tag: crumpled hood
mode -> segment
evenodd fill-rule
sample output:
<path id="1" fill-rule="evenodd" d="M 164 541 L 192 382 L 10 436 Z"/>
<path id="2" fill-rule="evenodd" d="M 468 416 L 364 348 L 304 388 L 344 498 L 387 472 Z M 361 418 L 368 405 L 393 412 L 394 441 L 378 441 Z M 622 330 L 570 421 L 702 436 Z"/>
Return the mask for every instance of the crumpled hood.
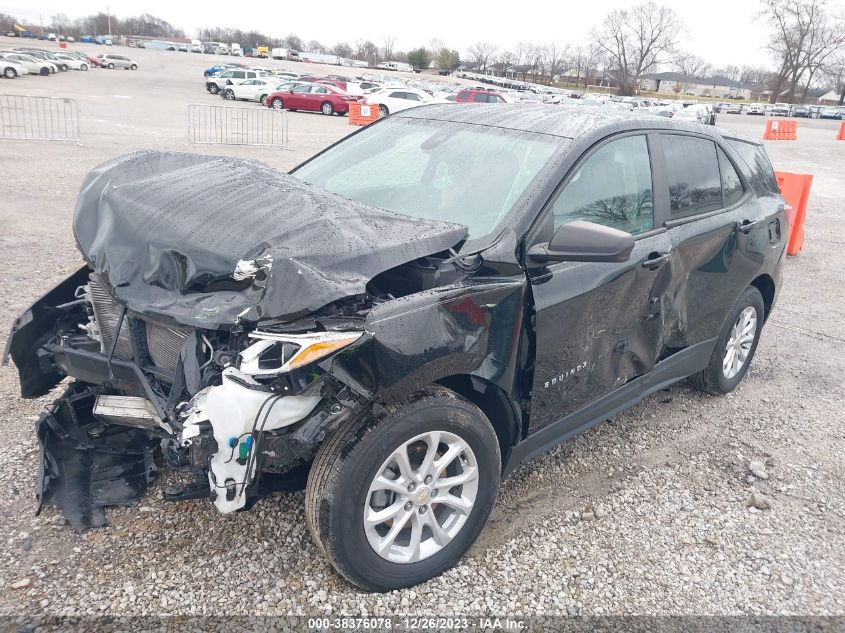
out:
<path id="1" fill-rule="evenodd" d="M 130 154 L 100 165 L 85 178 L 76 207 L 73 229 L 79 249 L 94 271 L 107 276 L 116 297 L 133 311 L 155 317 L 169 317 L 187 325 L 220 329 L 244 321 L 296 318 L 343 297 L 364 293 L 367 282 L 378 274 L 403 263 L 456 246 L 468 232 L 463 225 L 413 218 L 352 201 L 255 162 L 234 158 L 150 151 Z"/>

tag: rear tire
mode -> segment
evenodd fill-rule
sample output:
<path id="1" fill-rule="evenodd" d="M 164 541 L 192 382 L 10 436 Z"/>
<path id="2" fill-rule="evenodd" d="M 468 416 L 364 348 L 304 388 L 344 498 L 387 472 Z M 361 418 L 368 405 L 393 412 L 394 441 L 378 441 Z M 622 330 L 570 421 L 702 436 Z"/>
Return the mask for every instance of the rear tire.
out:
<path id="1" fill-rule="evenodd" d="M 80 70 L 84 71 L 88 71 L 88 67 L 86 63 L 85 65 L 84 63 L 80 66 Z"/>
<path id="2" fill-rule="evenodd" d="M 306 521 L 313 539 L 341 575 L 360 588 L 372 591 L 388 591 L 416 585 L 444 572 L 460 559 L 480 534 L 494 505 L 501 474 L 501 460 L 498 439 L 488 419 L 477 407 L 449 390 L 437 387 L 423 391 L 400 404 L 386 406 L 383 413 L 354 418 L 342 424 L 321 446 L 311 468 L 305 498 Z M 374 514 L 383 513 L 388 513 L 380 522 L 373 521 Z M 396 457 L 405 455 L 404 467 Z M 381 554 L 373 543 L 382 544 Z"/>
<path id="3" fill-rule="evenodd" d="M 262 105 L 266 106 L 266 102 L 268 95 L 261 95 L 259 99 L 259 103 Z"/>
<path id="4" fill-rule="evenodd" d="M 334 107 L 332 103 L 328 102 L 324 102 L 321 106 L 321 110 L 322 114 L 330 116 L 330 115 L 334 114 Z"/>
<path id="5" fill-rule="evenodd" d="M 4 71 L 4 76 L 8 79 L 13 79 L 17 77 L 17 72 L 14 68 L 10 67 L 6 67 Z"/>
<path id="6" fill-rule="evenodd" d="M 108 63 L 107 67 L 109 68 L 107 69 L 114 69 L 114 67 L 115 67 L 113 63 Z"/>
<path id="7" fill-rule="evenodd" d="M 233 90 L 229 89 L 223 93 L 225 99 L 228 100 L 234 100 L 235 96 Z"/>
<path id="8" fill-rule="evenodd" d="M 39 72 L 40 75 L 43 76 L 49 76 L 50 74 L 50 72 L 49 68 L 43 67 L 42 67 Z"/>
<path id="9" fill-rule="evenodd" d="M 741 295 L 730 311 L 720 333 L 707 368 L 688 378 L 688 382 L 696 389 L 716 395 L 723 395 L 732 391 L 744 377 L 753 358 L 760 336 L 765 316 L 764 302 L 761 293 L 754 286 L 749 286 Z M 748 331 L 753 322 L 753 332 Z"/>
<path id="10" fill-rule="evenodd" d="M 219 87 L 218 85 L 214 83 L 210 83 L 208 86 L 208 91 L 213 95 L 215 95 L 219 93 Z"/>

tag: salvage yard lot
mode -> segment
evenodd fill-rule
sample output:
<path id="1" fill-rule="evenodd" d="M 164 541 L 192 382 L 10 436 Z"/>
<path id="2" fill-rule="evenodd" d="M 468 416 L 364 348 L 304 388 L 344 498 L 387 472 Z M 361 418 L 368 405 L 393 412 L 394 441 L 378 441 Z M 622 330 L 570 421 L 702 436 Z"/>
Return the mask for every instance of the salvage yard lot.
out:
<path id="1" fill-rule="evenodd" d="M 313 545 L 305 527 L 301 492 L 263 499 L 251 512 L 223 516 L 208 502 L 162 503 L 164 476 L 137 507 L 109 510 L 109 527 L 76 535 L 51 506 L 39 518 L 32 515 L 37 448 L 31 422 L 51 399 L 20 401 L 14 367 L 0 368 L 0 428 L 6 447 L 0 458 L 0 530 L 7 540 L 0 555 L 0 614 L 230 614 L 446 614 L 845 614 L 845 429 L 842 424 L 845 362 L 842 279 L 845 262 L 845 144 L 834 140 L 839 121 L 799 121 L 799 141 L 766 143 L 775 169 L 814 174 L 803 253 L 785 264 L 783 289 L 745 381 L 729 396 L 716 399 L 680 384 L 646 399 L 642 404 L 518 469 L 504 484 L 489 525 L 462 564 L 421 586 L 384 595 L 362 593 L 340 579 Z M 146 148 L 226 154 L 259 160 L 284 171 L 353 130 L 345 117 L 289 112 L 290 150 L 186 144 L 186 109 L 189 103 L 224 104 L 204 90 L 202 70 L 222 59 L 185 53 L 133 50 L 138 72 L 100 69 L 2 81 L 2 93 L 70 97 L 80 102 L 82 147 L 66 143 L 0 141 L 0 167 L 6 184 L 0 202 L 0 295 L 0 349 L 14 316 L 81 263 L 70 229 L 74 203 L 82 178 L 94 166 L 118 154 Z M 717 124 L 760 139 L 765 118 L 721 114 Z M 755 490 L 771 497 L 771 510 L 749 509 L 746 504 Z M 763 461 L 767 479 L 750 476 L 750 461 Z"/>

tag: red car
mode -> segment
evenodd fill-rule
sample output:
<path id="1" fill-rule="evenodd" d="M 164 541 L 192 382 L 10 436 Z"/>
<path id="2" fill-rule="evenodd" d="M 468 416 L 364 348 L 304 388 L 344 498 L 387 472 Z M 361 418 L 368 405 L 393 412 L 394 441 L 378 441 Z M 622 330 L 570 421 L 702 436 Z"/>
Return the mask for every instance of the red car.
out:
<path id="1" fill-rule="evenodd" d="M 318 111 L 326 115 L 337 114 L 342 115 L 348 113 L 350 102 L 357 101 L 359 97 L 349 95 L 335 86 L 313 83 L 296 86 L 291 90 L 271 94 L 265 101 L 268 107 L 279 110 L 286 109 L 293 111 L 297 110 Z"/>
<path id="2" fill-rule="evenodd" d="M 334 86 L 344 91 L 348 90 L 347 89 L 347 82 L 342 80 L 332 79 L 320 79 L 315 81 L 315 83 Z"/>
<path id="3" fill-rule="evenodd" d="M 494 90 L 472 88 L 474 89 L 465 89 L 458 92 L 455 98 L 455 103 L 504 103 L 506 102 L 503 96 Z"/>

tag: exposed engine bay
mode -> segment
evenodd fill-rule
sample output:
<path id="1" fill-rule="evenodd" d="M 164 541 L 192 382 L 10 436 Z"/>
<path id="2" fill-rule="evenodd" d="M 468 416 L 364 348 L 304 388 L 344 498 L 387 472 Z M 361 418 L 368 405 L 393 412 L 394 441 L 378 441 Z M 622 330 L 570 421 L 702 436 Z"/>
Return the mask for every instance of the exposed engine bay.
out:
<path id="1" fill-rule="evenodd" d="M 409 244 L 403 231 L 404 217 L 333 196 L 284 174 L 238 160 L 170 154 L 148 153 L 119 159 L 94 170 L 83 185 L 74 222 L 75 237 L 87 264 L 45 295 L 15 322 L 4 359 L 13 358 L 20 374 L 23 397 L 42 396 L 67 376 L 74 380 L 35 425 L 42 452 L 38 505 L 56 503 L 76 530 L 105 525 L 104 506 L 136 503 L 162 464 L 187 475 L 190 483 L 167 487 L 167 500 L 210 498 L 222 513 L 245 509 L 269 492 L 301 487 L 301 475 L 322 441 L 342 420 L 373 407 L 374 390 L 364 362 L 374 336 L 366 321 L 374 307 L 466 277 L 467 272 L 453 262 L 464 228 L 449 223 L 413 220 L 420 239 Z M 222 169 L 239 176 L 249 166 L 261 184 L 242 206 L 222 212 L 228 201 L 184 200 L 183 180 L 201 178 L 207 169 L 219 181 Z M 264 223 L 245 220 L 271 201 L 296 201 L 297 211 L 288 214 L 283 203 Z M 354 372 L 334 365 L 341 355 L 357 356 Z M 236 220 L 251 227 L 235 234 L 230 228 Z M 309 296 L 296 295 L 309 292 L 320 279 L 324 285 Z M 323 303 L 312 309 L 315 292 Z M 357 233 L 344 242 L 349 226 Z M 327 241 L 315 245 L 319 232 Z"/>

